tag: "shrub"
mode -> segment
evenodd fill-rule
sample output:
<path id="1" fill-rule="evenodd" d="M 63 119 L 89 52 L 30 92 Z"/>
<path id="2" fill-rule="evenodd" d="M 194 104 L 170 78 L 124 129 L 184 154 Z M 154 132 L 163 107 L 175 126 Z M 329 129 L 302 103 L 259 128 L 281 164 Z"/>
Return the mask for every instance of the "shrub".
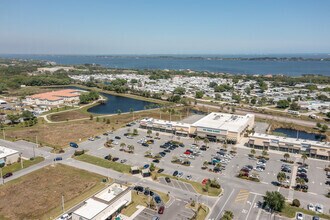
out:
<path id="1" fill-rule="evenodd" d="M 300 205 L 300 201 L 298 199 L 294 199 L 292 202 L 292 206 L 299 207 Z"/>
<path id="2" fill-rule="evenodd" d="M 79 156 L 84 154 L 86 152 L 83 150 L 75 150 L 74 155 L 75 156 Z"/>

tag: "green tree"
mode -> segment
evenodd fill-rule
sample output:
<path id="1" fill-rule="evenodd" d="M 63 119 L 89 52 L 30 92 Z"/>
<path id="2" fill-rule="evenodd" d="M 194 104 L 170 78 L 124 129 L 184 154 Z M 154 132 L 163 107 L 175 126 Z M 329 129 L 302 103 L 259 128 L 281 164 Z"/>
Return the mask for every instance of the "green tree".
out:
<path id="1" fill-rule="evenodd" d="M 271 192 L 267 191 L 265 196 L 263 197 L 265 205 L 267 205 L 270 209 L 272 214 L 275 210 L 275 212 L 281 212 L 285 205 L 285 197 L 280 193 L 276 191 Z"/>
<path id="2" fill-rule="evenodd" d="M 305 164 L 305 162 L 308 158 L 307 154 L 305 153 L 304 152 L 301 156 L 302 161 L 303 159 L 303 164 Z"/>
<path id="3" fill-rule="evenodd" d="M 220 219 L 221 220 L 232 220 L 234 217 L 234 215 L 232 211 L 230 211 L 226 210 L 223 215 Z"/>
<path id="4" fill-rule="evenodd" d="M 327 112 L 326 115 L 329 119 L 330 117 L 330 112 Z"/>
<path id="5" fill-rule="evenodd" d="M 197 99 L 203 98 L 204 94 L 204 91 L 198 90 L 200 91 L 196 91 L 195 94 L 195 98 L 199 98 Z"/>
<path id="6" fill-rule="evenodd" d="M 210 142 L 208 138 L 204 138 L 204 140 L 203 141 L 206 146 L 208 146 L 209 142 Z"/>
<path id="7" fill-rule="evenodd" d="M 94 115 L 90 114 L 90 120 L 93 120 L 93 116 Z"/>
<path id="8" fill-rule="evenodd" d="M 321 131 L 322 132 L 326 132 L 328 129 L 328 127 L 325 123 L 323 126 L 322 124 Z"/>
<path id="9" fill-rule="evenodd" d="M 120 145 L 120 147 L 123 151 L 125 149 L 126 145 L 123 141 Z"/>
<path id="10" fill-rule="evenodd" d="M 152 172 L 155 170 L 155 166 L 153 162 L 152 164 L 151 162 L 149 170 Z"/>
<path id="11" fill-rule="evenodd" d="M 200 139 L 197 135 L 194 139 L 194 143 L 197 144 L 199 143 Z"/>
<path id="12" fill-rule="evenodd" d="M 292 102 L 290 106 L 290 110 L 297 111 L 301 110 L 300 109 L 300 104 L 299 106 L 297 102 Z"/>
<path id="13" fill-rule="evenodd" d="M 186 90 L 185 88 L 181 87 L 176 87 L 173 92 L 174 94 L 183 95 L 185 94 Z"/>
<path id="14" fill-rule="evenodd" d="M 147 135 L 150 137 L 152 133 L 152 130 L 150 129 L 147 130 Z"/>
<path id="15" fill-rule="evenodd" d="M 319 122 L 317 122 L 316 125 L 316 127 L 321 128 L 322 126 L 323 125 Z"/>
<path id="16" fill-rule="evenodd" d="M 286 174 L 283 172 L 279 172 L 277 175 L 277 179 L 280 184 L 282 184 L 286 179 Z"/>
<path id="17" fill-rule="evenodd" d="M 250 153 L 254 156 L 256 153 L 255 149 L 251 149 Z"/>
<path id="18" fill-rule="evenodd" d="M 9 114 L 8 113 L 7 118 L 10 122 L 12 124 L 16 123 L 20 118 L 21 116 L 17 114 Z"/>
<path id="19" fill-rule="evenodd" d="M 285 153 L 283 156 L 286 161 L 290 158 L 290 154 L 289 153 Z"/>
<path id="20" fill-rule="evenodd" d="M 106 124 L 110 124 L 110 119 L 106 119 Z"/>
<path id="21" fill-rule="evenodd" d="M 281 100 L 277 102 L 277 106 L 275 107 L 285 109 L 289 107 L 289 103 L 290 104 L 288 100 Z"/>

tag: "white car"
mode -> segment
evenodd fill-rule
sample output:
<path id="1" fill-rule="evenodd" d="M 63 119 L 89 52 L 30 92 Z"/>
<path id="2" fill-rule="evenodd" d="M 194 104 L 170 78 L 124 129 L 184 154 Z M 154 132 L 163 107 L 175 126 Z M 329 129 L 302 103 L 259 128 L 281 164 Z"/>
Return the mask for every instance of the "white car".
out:
<path id="1" fill-rule="evenodd" d="M 185 158 L 187 158 L 187 155 L 183 154 L 181 154 L 180 157 Z"/>
<path id="2" fill-rule="evenodd" d="M 190 176 L 189 174 L 186 178 L 187 180 L 191 180 L 192 178 L 191 174 Z"/>
<path id="3" fill-rule="evenodd" d="M 315 211 L 321 213 L 323 213 L 323 206 L 319 204 L 316 204 L 315 207 Z"/>
<path id="4" fill-rule="evenodd" d="M 177 177 L 181 178 L 183 176 L 183 172 L 179 172 L 177 176 Z"/>
<path id="5" fill-rule="evenodd" d="M 92 137 L 88 138 L 89 141 L 93 141 L 96 140 Z"/>
<path id="6" fill-rule="evenodd" d="M 190 159 L 194 159 L 196 158 L 192 155 L 189 155 L 188 158 Z"/>
<path id="7" fill-rule="evenodd" d="M 58 220 L 68 220 L 70 216 L 67 214 L 62 215 L 60 218 L 56 219 Z"/>
<path id="8" fill-rule="evenodd" d="M 314 205 L 311 203 L 310 204 L 309 203 L 307 207 L 308 209 L 309 210 L 314 211 L 315 209 Z"/>
<path id="9" fill-rule="evenodd" d="M 115 141 L 113 141 L 112 144 L 114 145 L 118 145 L 119 143 Z"/>
<path id="10" fill-rule="evenodd" d="M 298 212 L 296 215 L 296 220 L 303 220 L 304 219 L 304 215 L 302 213 Z"/>

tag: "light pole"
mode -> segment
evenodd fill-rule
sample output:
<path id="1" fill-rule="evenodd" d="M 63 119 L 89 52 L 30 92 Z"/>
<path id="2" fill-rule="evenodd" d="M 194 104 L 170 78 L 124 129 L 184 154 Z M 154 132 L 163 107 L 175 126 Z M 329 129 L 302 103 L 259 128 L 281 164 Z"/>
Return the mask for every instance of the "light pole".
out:
<path id="1" fill-rule="evenodd" d="M 20 153 L 20 158 L 21 166 L 22 170 L 24 168 L 23 165 L 22 153 Z"/>
<path id="2" fill-rule="evenodd" d="M 3 127 L 2 131 L 3 129 L 3 139 L 5 140 L 6 139 L 5 134 L 5 129 Z"/>
<path id="3" fill-rule="evenodd" d="M 2 166 L 0 169 L 0 176 L 1 174 L 0 178 L 2 178 L 2 184 L 4 184 L 4 180 L 2 170 Z"/>

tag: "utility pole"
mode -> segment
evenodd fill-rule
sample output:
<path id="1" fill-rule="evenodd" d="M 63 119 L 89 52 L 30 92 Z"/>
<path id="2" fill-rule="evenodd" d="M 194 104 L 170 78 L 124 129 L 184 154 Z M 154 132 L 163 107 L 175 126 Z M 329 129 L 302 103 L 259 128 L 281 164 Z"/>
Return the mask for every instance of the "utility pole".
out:
<path id="1" fill-rule="evenodd" d="M 0 178 L 2 178 L 2 184 L 4 184 L 4 180 L 2 170 L 2 166 L 0 169 Z"/>
<path id="2" fill-rule="evenodd" d="M 22 153 L 20 153 L 20 158 L 21 166 L 22 170 L 24 168 L 23 165 Z"/>
<path id="3" fill-rule="evenodd" d="M 64 213 L 65 212 L 64 199 L 64 195 L 62 195 L 62 212 Z"/>
<path id="4" fill-rule="evenodd" d="M 33 144 L 33 151 L 34 159 L 36 157 L 35 152 L 35 146 Z M 38 148 L 38 140 L 36 135 L 36 145 Z"/>
<path id="5" fill-rule="evenodd" d="M 6 139 L 5 134 L 5 129 L 3 127 L 3 139 L 5 140 Z"/>

